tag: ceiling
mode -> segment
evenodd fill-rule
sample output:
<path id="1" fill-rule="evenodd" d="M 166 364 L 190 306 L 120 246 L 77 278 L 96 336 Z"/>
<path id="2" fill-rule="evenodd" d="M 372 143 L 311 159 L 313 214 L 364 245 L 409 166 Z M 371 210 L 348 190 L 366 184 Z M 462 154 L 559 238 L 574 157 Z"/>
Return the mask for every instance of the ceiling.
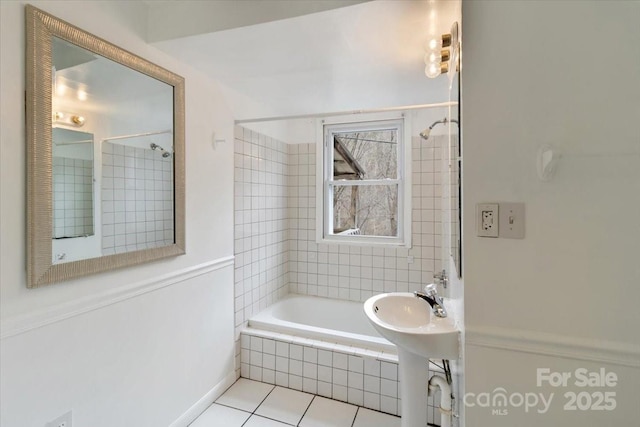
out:
<path id="1" fill-rule="evenodd" d="M 429 36 L 449 32 L 452 22 L 460 20 L 460 2 L 456 0 L 377 0 L 292 18 L 157 42 L 153 45 L 219 81 L 237 120 L 268 116 L 310 114 L 443 102 L 448 100 L 448 81 L 445 75 L 431 80 L 424 75 L 423 46 Z"/>

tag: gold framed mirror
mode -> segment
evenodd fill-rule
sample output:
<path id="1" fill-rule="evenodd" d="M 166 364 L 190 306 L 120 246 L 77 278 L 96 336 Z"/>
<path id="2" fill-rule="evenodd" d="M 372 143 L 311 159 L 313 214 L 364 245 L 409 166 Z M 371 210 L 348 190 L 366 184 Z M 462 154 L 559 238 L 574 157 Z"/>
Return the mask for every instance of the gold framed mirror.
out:
<path id="1" fill-rule="evenodd" d="M 184 78 L 32 6 L 26 5 L 26 85 L 27 199 L 27 286 L 33 288 L 81 276 L 138 264 L 185 253 L 185 155 Z"/>

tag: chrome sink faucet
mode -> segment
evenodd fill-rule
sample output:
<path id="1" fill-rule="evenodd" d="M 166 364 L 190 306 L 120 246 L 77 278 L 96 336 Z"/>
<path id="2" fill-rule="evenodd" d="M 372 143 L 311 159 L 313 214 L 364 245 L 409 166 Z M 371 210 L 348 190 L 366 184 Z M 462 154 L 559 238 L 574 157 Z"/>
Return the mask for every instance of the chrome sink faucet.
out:
<path id="1" fill-rule="evenodd" d="M 436 284 L 433 283 L 425 286 L 424 293 L 416 291 L 414 294 L 415 296 L 424 300 L 430 305 L 434 314 L 438 317 L 443 318 L 447 317 L 447 312 L 444 306 L 443 299 L 438 295 L 437 290 Z"/>

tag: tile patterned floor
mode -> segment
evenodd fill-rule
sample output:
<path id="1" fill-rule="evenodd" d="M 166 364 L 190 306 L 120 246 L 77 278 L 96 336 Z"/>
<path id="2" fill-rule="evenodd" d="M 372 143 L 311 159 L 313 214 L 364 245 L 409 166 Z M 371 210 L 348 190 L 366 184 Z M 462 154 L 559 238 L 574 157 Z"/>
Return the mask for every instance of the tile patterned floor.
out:
<path id="1" fill-rule="evenodd" d="M 316 427 L 400 427 L 400 418 L 353 405 L 319 396 L 246 379 L 242 377 L 233 385 L 215 402 L 192 423 L 189 427 L 285 427 L 289 426 Z"/>

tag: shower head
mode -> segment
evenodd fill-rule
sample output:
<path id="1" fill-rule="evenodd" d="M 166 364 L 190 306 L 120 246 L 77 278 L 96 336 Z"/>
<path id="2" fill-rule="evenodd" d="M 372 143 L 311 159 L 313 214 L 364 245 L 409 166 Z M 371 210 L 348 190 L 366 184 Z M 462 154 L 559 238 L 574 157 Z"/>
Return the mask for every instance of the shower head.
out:
<path id="1" fill-rule="evenodd" d="M 420 137 L 424 139 L 424 140 L 428 140 L 431 131 L 436 125 L 441 124 L 445 124 L 449 122 L 455 123 L 459 123 L 458 122 L 457 120 L 448 120 L 446 117 L 441 120 L 436 121 L 427 128 L 420 132 Z"/>
<path id="2" fill-rule="evenodd" d="M 171 156 L 171 153 L 167 151 L 156 143 L 151 143 L 150 146 L 151 149 L 155 151 L 155 150 L 159 150 L 162 152 L 162 156 L 163 158 L 167 158 Z"/>

